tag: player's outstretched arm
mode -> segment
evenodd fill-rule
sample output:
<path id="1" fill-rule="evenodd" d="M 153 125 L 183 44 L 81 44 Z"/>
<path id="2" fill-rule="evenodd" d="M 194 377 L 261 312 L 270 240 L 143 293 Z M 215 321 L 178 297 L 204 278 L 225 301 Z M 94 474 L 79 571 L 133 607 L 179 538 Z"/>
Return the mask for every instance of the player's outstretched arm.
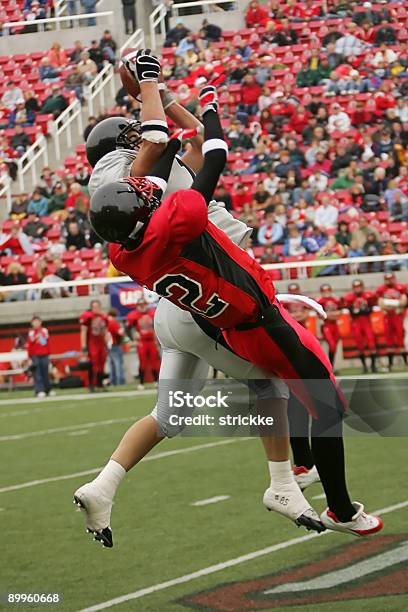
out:
<path id="1" fill-rule="evenodd" d="M 161 155 L 166 147 L 169 139 L 169 133 L 165 114 L 159 90 L 158 81 L 160 76 L 161 68 L 159 60 L 151 53 L 150 49 L 142 49 L 133 57 L 124 60 L 125 65 L 131 75 L 139 83 L 142 103 L 141 116 L 142 143 L 136 159 L 132 164 L 130 176 L 144 176 L 150 173 L 152 166 Z"/>
<path id="2" fill-rule="evenodd" d="M 203 136 L 203 126 L 200 120 L 191 113 L 184 107 L 177 102 L 173 94 L 167 88 L 164 83 L 160 83 L 159 87 L 164 109 L 167 117 L 171 119 L 176 126 L 183 129 L 189 129 L 194 128 L 198 129 L 198 135 L 190 139 L 186 153 L 182 157 L 183 161 L 193 172 L 197 173 L 202 167 L 204 160 L 202 152 Z"/>
<path id="3" fill-rule="evenodd" d="M 204 156 L 204 163 L 203 167 L 193 182 L 192 188 L 202 194 L 208 205 L 212 198 L 221 174 L 225 167 L 228 151 L 228 146 L 224 139 L 223 131 L 218 114 L 218 102 L 216 88 L 212 85 L 207 85 L 200 91 L 199 98 L 202 109 L 202 118 L 204 126 L 204 142 L 202 147 L 202 151 Z"/>

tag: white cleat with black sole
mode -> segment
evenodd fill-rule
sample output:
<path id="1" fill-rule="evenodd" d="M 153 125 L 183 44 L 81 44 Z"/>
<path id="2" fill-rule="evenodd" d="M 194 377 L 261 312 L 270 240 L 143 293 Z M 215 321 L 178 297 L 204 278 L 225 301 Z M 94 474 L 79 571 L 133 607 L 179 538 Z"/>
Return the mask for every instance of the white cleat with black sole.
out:
<path id="1" fill-rule="evenodd" d="M 320 481 L 320 477 L 317 470 L 316 466 L 311 467 L 313 468 L 308 469 L 304 466 L 298 467 L 295 466 L 293 469 L 294 478 L 297 483 L 302 491 L 313 484 Z"/>
<path id="2" fill-rule="evenodd" d="M 308 530 L 313 530 L 319 533 L 325 531 L 325 527 L 321 521 L 319 516 L 311 506 L 307 500 L 303 495 L 298 485 L 295 482 L 291 485 L 286 486 L 279 489 L 272 486 L 266 490 L 263 499 L 263 503 L 268 510 L 277 512 L 290 519 L 298 526 L 303 526 Z"/>
<path id="3" fill-rule="evenodd" d="M 355 501 L 351 503 L 355 507 L 356 512 L 350 521 L 346 522 L 341 522 L 332 511 L 327 508 L 321 515 L 321 521 L 327 529 L 350 534 L 360 537 L 371 535 L 380 531 L 383 527 L 383 522 L 381 518 L 375 515 L 371 515 L 364 512 L 364 505 Z"/>
<path id="4" fill-rule="evenodd" d="M 93 534 L 95 541 L 100 541 L 104 547 L 110 548 L 113 547 L 113 540 L 112 531 L 110 526 L 111 510 L 113 504 L 111 500 L 104 496 L 98 487 L 91 482 L 84 485 L 75 491 L 73 503 L 79 507 L 85 516 L 87 532 Z"/>

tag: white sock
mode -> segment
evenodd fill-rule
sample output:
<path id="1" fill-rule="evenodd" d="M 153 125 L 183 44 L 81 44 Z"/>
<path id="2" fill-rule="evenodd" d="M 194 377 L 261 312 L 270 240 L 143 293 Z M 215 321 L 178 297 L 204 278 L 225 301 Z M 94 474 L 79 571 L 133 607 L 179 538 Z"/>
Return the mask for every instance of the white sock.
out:
<path id="1" fill-rule="evenodd" d="M 290 460 L 285 461 L 268 461 L 268 465 L 271 478 L 271 486 L 285 486 L 293 484 L 295 482 L 291 464 Z"/>
<path id="2" fill-rule="evenodd" d="M 117 462 L 113 460 L 109 460 L 108 464 L 103 469 L 99 475 L 92 482 L 97 485 L 104 495 L 110 499 L 114 498 L 117 489 L 121 481 L 126 474 L 126 470 Z"/>

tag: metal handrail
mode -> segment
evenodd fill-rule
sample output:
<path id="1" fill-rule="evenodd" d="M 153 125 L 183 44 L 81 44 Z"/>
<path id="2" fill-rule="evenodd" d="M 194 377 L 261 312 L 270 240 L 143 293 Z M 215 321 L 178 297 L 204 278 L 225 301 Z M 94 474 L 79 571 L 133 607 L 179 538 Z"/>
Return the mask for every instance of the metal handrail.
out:
<path id="1" fill-rule="evenodd" d="M 156 8 L 150 15 L 149 17 L 151 46 L 154 51 L 157 47 L 156 40 L 156 27 L 159 26 L 160 28 L 160 35 L 163 43 L 166 32 L 165 27 L 165 23 L 164 21 L 167 14 L 168 7 L 163 4 L 159 4 Z"/>
<path id="2" fill-rule="evenodd" d="M 77 119 L 78 134 L 82 134 L 83 128 L 81 106 L 79 100 L 75 99 L 54 121 L 51 127 L 51 131 L 54 142 L 57 160 L 61 159 L 61 150 L 60 137 L 65 130 L 67 134 L 67 145 L 70 149 L 72 145 L 72 132 L 71 127 L 75 119 Z"/>
<path id="3" fill-rule="evenodd" d="M 130 36 L 120 48 L 119 50 L 120 56 L 124 50 L 130 47 L 141 48 L 145 48 L 145 37 L 144 32 L 140 27 Z"/>
<path id="4" fill-rule="evenodd" d="M 47 24 L 54 24 L 57 26 L 62 23 L 72 21 L 73 16 L 67 16 L 63 16 L 33 20 L 26 20 L 11 22 L 4 22 L 2 30 L 3 34 L 9 34 L 9 29 L 14 27 L 21 26 L 44 26 Z M 80 14 L 75 16 L 75 20 L 79 21 L 92 18 L 109 17 L 114 15 L 114 11 L 103 11 L 101 12 Z M 44 28 L 40 28 L 40 31 L 44 31 Z"/>
<path id="5" fill-rule="evenodd" d="M 321 259 L 308 261 L 288 262 L 284 262 L 273 264 L 268 264 L 261 266 L 267 270 L 277 270 L 316 267 L 323 267 L 326 265 L 334 266 L 344 264 L 369 263 L 396 261 L 408 261 L 408 254 L 392 254 L 394 255 L 357 257 L 333 259 Z M 58 281 L 46 284 L 46 289 L 76 287 L 90 285 L 107 285 L 117 283 L 135 282 L 127 276 L 121 276 L 119 277 L 111 277 L 82 279 L 67 281 Z M 14 285 L 10 286 L 5 286 L 1 288 L 1 293 L 19 292 L 17 291 L 27 290 L 28 285 Z M 30 290 L 39 289 L 44 289 L 45 285 L 42 283 L 29 284 Z"/>
<path id="6" fill-rule="evenodd" d="M 103 107 L 105 101 L 105 96 L 104 89 L 109 83 L 111 90 L 111 95 L 113 99 L 115 95 L 114 74 L 114 68 L 108 61 L 103 68 L 84 90 L 84 96 L 87 102 L 89 114 L 92 116 L 94 113 L 94 99 L 99 93 L 100 97 L 100 102 Z"/>
<path id="7" fill-rule="evenodd" d="M 9 175 L 8 174 L 4 174 L 0 176 L 0 198 L 4 197 L 5 196 L 6 197 L 7 207 L 7 212 L 9 213 L 11 209 L 12 202 L 11 193 L 11 179 Z"/>
<path id="8" fill-rule="evenodd" d="M 46 139 L 42 133 L 39 133 L 34 142 L 27 150 L 24 155 L 16 160 L 19 185 L 21 192 L 25 191 L 24 175 L 31 169 L 33 185 L 37 182 L 36 161 L 41 157 L 43 157 L 44 166 L 48 166 L 48 152 Z"/>

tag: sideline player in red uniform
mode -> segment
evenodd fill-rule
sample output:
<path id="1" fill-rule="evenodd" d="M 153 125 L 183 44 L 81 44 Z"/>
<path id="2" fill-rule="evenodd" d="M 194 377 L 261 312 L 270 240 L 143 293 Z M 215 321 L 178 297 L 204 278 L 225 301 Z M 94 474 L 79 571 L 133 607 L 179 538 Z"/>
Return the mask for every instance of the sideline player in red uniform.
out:
<path id="1" fill-rule="evenodd" d="M 105 364 L 108 353 L 108 327 L 109 323 L 108 316 L 102 312 L 100 300 L 91 300 L 90 309 L 84 312 L 80 317 L 80 333 L 81 349 L 84 355 L 88 354 L 91 367 L 89 374 L 89 386 L 92 391 L 95 387 L 103 389 L 103 384 Z"/>
<path id="2" fill-rule="evenodd" d="M 160 366 L 160 357 L 155 335 L 153 322 L 154 320 L 154 309 L 150 307 L 146 300 L 142 297 L 138 301 L 136 309 L 128 314 L 127 319 L 127 327 L 133 331 L 133 337 L 137 343 L 137 349 L 139 360 L 139 376 L 140 382 L 139 389 L 144 389 L 145 375 L 147 370 L 151 370 L 155 381 L 158 381 Z"/>
<path id="3" fill-rule="evenodd" d="M 379 299 L 379 305 L 385 313 L 384 323 L 385 325 L 385 334 L 388 353 L 389 368 L 391 372 L 393 364 L 394 356 L 400 354 L 407 366 L 407 353 L 404 344 L 404 321 L 405 311 L 407 304 L 407 286 L 397 282 L 396 277 L 394 273 L 386 273 L 384 276 L 384 284 L 377 288 L 376 293 Z"/>
<path id="4" fill-rule="evenodd" d="M 253 260 L 208 220 L 207 208 L 226 162 L 227 149 L 217 111 L 215 88 L 206 86 L 200 93 L 205 139 L 203 147 L 205 162 L 191 189 L 179 191 L 162 200 L 173 161 L 179 149 L 181 137 L 173 138 L 148 177 L 130 177 L 101 187 L 92 195 L 90 217 L 94 230 L 110 243 L 110 257 L 115 267 L 182 308 L 207 319 L 223 333 L 225 339 L 237 354 L 261 368 L 287 381 L 292 390 L 315 417 L 312 428 L 317 437 L 330 430 L 331 436 L 322 439 L 327 443 L 315 451 L 315 455 L 325 454 L 322 469 L 332 482 L 325 489 L 329 506 L 320 518 L 325 525 L 341 531 L 363 513 L 363 505 L 351 502 L 347 493 L 340 503 L 338 495 L 346 490 L 344 466 L 332 465 L 329 449 L 336 445 L 338 453 L 343 454 L 342 423 L 344 400 L 336 385 L 329 361 L 316 338 L 293 320 L 275 298 L 274 286 L 267 273 Z M 156 86 L 161 67 L 156 59 L 150 63 L 144 57 L 143 74 L 150 73 Z M 381 520 L 371 516 L 370 534 L 382 528 Z M 332 505 L 337 507 L 336 516 L 331 509 Z M 158 123 L 153 129 L 163 129 Z"/>
<path id="5" fill-rule="evenodd" d="M 359 357 L 363 365 L 364 373 L 368 373 L 365 350 L 367 349 L 371 358 L 371 368 L 372 372 L 376 372 L 376 346 L 374 333 L 371 325 L 370 316 L 369 316 L 372 311 L 372 307 L 377 303 L 376 295 L 372 292 L 366 290 L 363 282 L 359 279 L 355 279 L 352 284 L 352 291 L 344 296 L 344 303 L 350 312 L 352 319 L 352 330 L 359 353 Z"/>
<path id="6" fill-rule="evenodd" d="M 323 308 L 327 314 L 327 318 L 322 325 L 322 330 L 323 336 L 328 345 L 329 357 L 331 364 L 334 365 L 335 353 L 340 339 L 340 335 L 337 320 L 340 313 L 342 299 L 333 294 L 331 284 L 323 284 L 320 288 L 320 297 L 317 301 Z"/>
<path id="7" fill-rule="evenodd" d="M 285 303 L 285 307 L 290 313 L 293 318 L 301 325 L 306 328 L 309 315 L 309 311 L 305 305 L 301 303 Z M 288 286 L 288 293 L 294 295 L 300 295 L 300 287 L 298 283 L 290 283 Z"/>

